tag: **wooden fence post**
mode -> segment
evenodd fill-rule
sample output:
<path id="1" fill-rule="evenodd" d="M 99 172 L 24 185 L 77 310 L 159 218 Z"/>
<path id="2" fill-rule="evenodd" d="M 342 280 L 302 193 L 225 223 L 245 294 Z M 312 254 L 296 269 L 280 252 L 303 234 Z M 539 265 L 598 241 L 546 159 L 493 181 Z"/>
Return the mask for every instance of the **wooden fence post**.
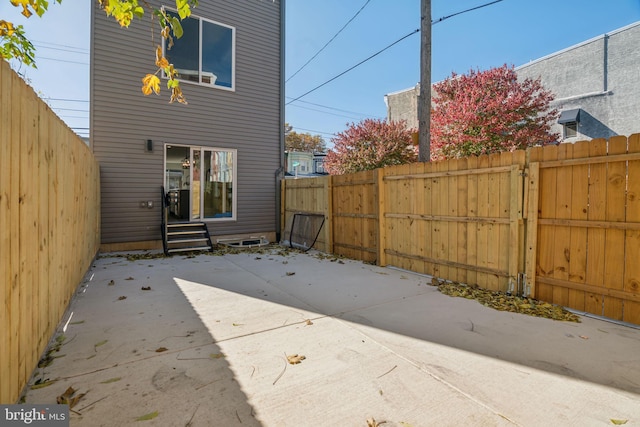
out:
<path id="1" fill-rule="evenodd" d="M 377 265 L 382 266 L 386 266 L 386 255 L 385 251 L 386 247 L 386 240 L 385 201 L 385 195 L 384 178 L 385 174 L 383 168 L 379 168 L 375 170 L 375 175 L 377 183 L 376 190 L 378 202 L 378 228 L 377 251 Z"/>
<path id="2" fill-rule="evenodd" d="M 327 175 L 325 182 L 326 204 L 325 212 L 326 224 L 326 239 L 327 253 L 334 254 L 333 224 L 334 220 L 333 215 L 333 176 Z"/>
<path id="3" fill-rule="evenodd" d="M 518 292 L 517 286 L 520 269 L 519 260 L 525 244 L 520 237 L 520 229 L 523 223 L 522 216 L 523 207 L 522 202 L 523 173 L 519 165 L 512 165 L 510 173 L 510 209 L 509 232 L 509 239 L 514 250 L 509 251 L 508 258 L 509 281 L 508 286 L 508 291 L 516 293 Z"/>
<path id="4" fill-rule="evenodd" d="M 539 162 L 534 162 L 529 164 L 529 171 L 526 183 L 528 190 L 527 222 L 526 229 L 526 259 L 525 263 L 526 285 L 524 291 L 524 296 L 535 296 L 535 285 L 537 257 L 538 216 L 539 190 Z"/>

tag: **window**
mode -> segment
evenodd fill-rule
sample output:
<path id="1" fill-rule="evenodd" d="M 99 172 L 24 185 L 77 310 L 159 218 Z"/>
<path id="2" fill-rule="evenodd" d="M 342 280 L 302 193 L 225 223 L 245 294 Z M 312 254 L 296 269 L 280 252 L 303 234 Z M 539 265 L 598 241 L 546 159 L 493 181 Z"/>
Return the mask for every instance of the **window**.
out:
<path id="1" fill-rule="evenodd" d="M 578 125 L 577 122 L 568 122 L 563 124 L 563 127 L 564 139 L 575 137 L 577 136 L 577 129 Z"/>
<path id="2" fill-rule="evenodd" d="M 565 110 L 561 112 L 558 122 L 560 124 L 563 126 L 563 138 L 565 139 L 575 137 L 577 136 L 578 124 L 580 121 L 580 113 L 581 109 L 577 109 Z"/>
<path id="3" fill-rule="evenodd" d="M 201 18 L 192 16 L 181 21 L 183 36 L 179 39 L 174 37 L 173 46 L 169 49 L 167 40 L 163 44 L 164 53 L 169 62 L 173 64 L 177 72 L 179 80 L 230 90 L 235 90 L 235 28 L 219 23 Z M 168 15 L 177 16 L 175 12 L 168 11 Z"/>

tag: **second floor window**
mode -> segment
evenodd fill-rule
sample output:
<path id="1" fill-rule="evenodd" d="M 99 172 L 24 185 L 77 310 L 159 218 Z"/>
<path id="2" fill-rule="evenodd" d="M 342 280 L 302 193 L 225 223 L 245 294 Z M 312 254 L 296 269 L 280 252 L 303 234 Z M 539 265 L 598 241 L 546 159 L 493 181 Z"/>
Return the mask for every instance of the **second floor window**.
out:
<path id="1" fill-rule="evenodd" d="M 166 58 L 174 65 L 180 80 L 230 90 L 235 90 L 235 28 L 219 23 L 192 15 L 192 16 L 181 21 L 183 36 L 173 40 L 173 46 L 169 49 L 168 42 L 164 41 L 164 50 Z M 178 16 L 174 12 L 168 11 L 171 16 Z"/>

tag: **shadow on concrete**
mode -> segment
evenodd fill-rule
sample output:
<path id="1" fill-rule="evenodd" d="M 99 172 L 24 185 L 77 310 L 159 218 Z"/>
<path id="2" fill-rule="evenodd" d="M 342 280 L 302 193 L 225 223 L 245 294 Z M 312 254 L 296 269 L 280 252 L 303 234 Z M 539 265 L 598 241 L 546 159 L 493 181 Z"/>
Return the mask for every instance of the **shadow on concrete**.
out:
<path id="1" fill-rule="evenodd" d="M 30 382 L 54 380 L 52 384 L 43 388 L 27 388 L 25 403 L 51 404 L 71 386 L 77 391 L 75 395 L 86 393 L 71 411 L 71 425 L 102 426 L 135 425 L 140 418 L 151 425 L 174 426 L 262 426 L 235 378 L 235 374 L 222 351 L 171 275 L 173 261 L 163 262 L 152 260 L 132 263 L 122 258 L 101 258 L 94 262 L 85 282 L 80 287 L 56 336 L 65 336 L 59 352 L 51 353 L 55 358 L 50 366 L 36 369 Z"/>

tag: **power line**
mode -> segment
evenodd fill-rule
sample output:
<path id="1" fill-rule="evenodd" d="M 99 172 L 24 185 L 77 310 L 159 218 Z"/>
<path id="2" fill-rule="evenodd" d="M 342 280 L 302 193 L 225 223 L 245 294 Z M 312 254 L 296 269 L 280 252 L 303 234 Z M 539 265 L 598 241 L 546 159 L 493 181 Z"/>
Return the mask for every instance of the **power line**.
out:
<path id="1" fill-rule="evenodd" d="M 319 85 L 285 104 L 288 105 L 298 100 L 331 82 L 359 66 L 385 51 L 401 41 L 420 31 L 418 28 L 410 33 L 402 37 L 379 51 L 360 62 L 325 82 Z"/>
<path id="2" fill-rule="evenodd" d="M 88 52 L 84 52 L 75 50 L 59 48 L 50 47 L 37 44 L 34 46 L 41 49 L 46 49 L 59 51 L 68 52 L 76 54 L 88 55 L 90 53 Z"/>
<path id="3" fill-rule="evenodd" d="M 354 120 L 361 118 L 363 116 L 350 116 L 342 114 L 334 113 L 328 111 L 324 111 L 319 109 L 297 105 L 293 105 L 290 107 L 295 107 L 312 111 L 318 112 L 329 115 L 346 118 Z"/>
<path id="4" fill-rule="evenodd" d="M 371 117 L 375 117 L 375 115 L 367 113 L 364 113 L 346 110 L 333 107 L 315 103 L 306 101 L 298 100 L 297 102 L 303 103 L 320 107 L 337 111 L 353 114 L 360 116 Z M 291 97 L 286 97 L 289 99 L 294 99 Z"/>
<path id="5" fill-rule="evenodd" d="M 81 51 L 86 51 L 88 54 L 88 49 L 83 48 L 74 46 L 60 44 L 48 42 L 46 41 L 32 40 L 33 43 L 41 44 L 46 45 L 56 46 L 64 48 L 73 49 Z"/>
<path id="6" fill-rule="evenodd" d="M 62 60 L 58 58 L 51 58 L 38 56 L 37 59 L 38 60 L 42 59 L 55 61 L 58 62 L 68 63 L 85 65 L 89 65 L 90 64 L 86 62 L 70 61 L 66 60 Z"/>
<path id="7" fill-rule="evenodd" d="M 434 25 L 445 20 L 458 15 L 468 12 L 486 7 L 499 2 L 504 1 L 502 0 L 497 0 L 490 2 L 479 6 L 468 9 L 440 18 L 437 20 L 432 21 L 432 25 Z"/>
<path id="8" fill-rule="evenodd" d="M 417 29 L 399 39 L 381 50 L 362 61 L 348 69 L 334 77 L 303 94 L 293 99 L 284 105 L 288 105 L 298 100 L 320 88 L 345 74 L 366 62 L 403 40 L 420 31 L 420 29 Z M 432 21 L 432 25 L 458 15 L 475 10 L 501 2 L 502 0 L 494 0 L 494 1 L 471 8 L 440 18 L 436 21 Z"/>
<path id="9" fill-rule="evenodd" d="M 330 133 L 316 130 L 308 129 L 297 127 L 294 126 L 293 129 L 304 130 L 302 131 L 313 132 L 319 134 L 334 136 L 337 134 L 333 133 Z"/>
<path id="10" fill-rule="evenodd" d="M 287 82 L 300 72 L 303 69 L 314 59 L 342 32 L 360 13 L 365 7 L 369 4 L 370 0 L 367 0 L 365 3 L 347 23 L 320 49 L 304 64 L 295 72 L 290 77 L 285 80 L 285 84 Z"/>

